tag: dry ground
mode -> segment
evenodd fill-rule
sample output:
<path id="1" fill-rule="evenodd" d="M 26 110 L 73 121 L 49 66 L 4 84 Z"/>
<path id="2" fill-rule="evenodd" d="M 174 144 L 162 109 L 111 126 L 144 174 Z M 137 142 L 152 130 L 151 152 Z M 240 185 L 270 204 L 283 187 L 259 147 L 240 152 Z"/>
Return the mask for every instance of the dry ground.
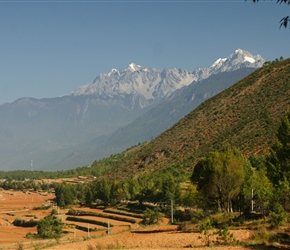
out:
<path id="1" fill-rule="evenodd" d="M 36 228 L 13 227 L 12 223 L 16 218 L 20 217 L 26 220 L 35 219 L 40 219 L 50 214 L 51 210 L 32 210 L 33 207 L 40 206 L 45 202 L 54 198 L 54 195 L 46 195 L 28 192 L 14 191 L 0 191 L 0 250 L 12 250 L 27 249 L 31 250 L 40 249 L 44 246 L 50 250 L 86 250 L 109 249 L 153 249 L 157 250 L 168 249 L 192 248 L 216 250 L 245 250 L 250 248 L 238 246 L 227 247 L 223 246 L 206 248 L 202 248 L 206 243 L 204 237 L 198 233 L 186 233 L 178 232 L 176 226 L 172 226 L 168 225 L 168 220 L 164 220 L 161 225 L 147 228 L 142 228 L 135 224 L 128 226 L 128 223 L 108 220 L 115 225 L 112 229 L 112 233 L 108 236 L 104 228 L 90 234 L 90 239 L 88 239 L 88 233 L 78 230 L 76 233 L 75 229 L 66 229 L 67 233 L 58 243 L 54 240 L 34 240 L 25 238 L 27 232 L 36 233 Z M 250 230 L 238 230 L 231 231 L 236 239 L 242 241 L 246 241 L 250 239 L 252 234 Z M 65 219 L 67 210 L 60 210 L 61 216 L 64 222 L 69 223 Z M 54 245 L 48 248 L 49 244 Z M 94 212 L 102 212 L 98 210 Z M 133 230 L 130 233 L 129 229 Z"/>
<path id="2" fill-rule="evenodd" d="M 17 218 L 21 218 L 25 220 L 36 219 L 40 219 L 48 215 L 52 211 L 40 210 L 33 210 L 34 207 L 40 206 L 45 202 L 49 200 L 54 198 L 54 195 L 41 194 L 30 192 L 14 191 L 8 190 L 10 191 L 0 191 L 0 249 L 6 249 L 6 243 L 15 243 L 31 241 L 25 237 L 28 232 L 36 233 L 36 228 L 30 228 L 16 227 L 11 224 Z"/>
<path id="3" fill-rule="evenodd" d="M 109 235 L 98 238 L 85 241 L 81 242 L 70 243 L 68 244 L 55 246 L 47 249 L 52 250 L 61 250 L 66 249 L 75 250 L 114 249 L 156 249 L 154 250 L 163 249 L 172 249 L 189 248 L 198 247 L 198 249 L 204 249 L 200 247 L 206 245 L 204 240 L 199 233 L 183 233 L 175 231 L 169 231 L 167 232 L 145 233 L 137 233 L 125 232 L 113 235 Z M 237 231 L 233 231 L 235 238 L 244 241 L 249 239 L 251 235 L 250 231 L 246 230 L 241 230 Z M 215 250 L 219 249 L 234 250 L 242 250 L 249 249 L 242 247 L 238 246 L 226 247 L 216 247 L 204 248 L 206 249 Z"/>

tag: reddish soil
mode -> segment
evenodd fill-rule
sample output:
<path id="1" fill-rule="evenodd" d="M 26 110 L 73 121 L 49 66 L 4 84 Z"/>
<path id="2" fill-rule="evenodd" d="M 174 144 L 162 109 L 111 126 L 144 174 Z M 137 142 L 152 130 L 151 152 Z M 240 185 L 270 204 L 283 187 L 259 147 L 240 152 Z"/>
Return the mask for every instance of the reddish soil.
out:
<path id="1" fill-rule="evenodd" d="M 111 229 L 111 234 L 107 235 L 106 228 L 100 226 L 77 222 L 66 221 L 66 215 L 67 210 L 60 210 L 59 218 L 66 223 L 91 228 L 97 228 L 97 232 L 89 232 L 78 230 L 69 226 L 65 227 L 66 234 L 57 242 L 54 240 L 32 240 L 25 237 L 28 232 L 32 233 L 36 233 L 36 228 L 13 227 L 12 222 L 17 218 L 21 218 L 26 220 L 35 219 L 40 219 L 51 213 L 51 210 L 32 210 L 33 207 L 40 206 L 45 202 L 54 198 L 54 195 L 46 195 L 34 193 L 26 193 L 18 191 L 0 191 L 0 249 L 41 249 L 42 246 L 46 246 L 46 249 L 55 250 L 61 250 L 65 249 L 76 250 L 116 249 L 178 249 L 187 247 L 198 247 L 205 246 L 205 239 L 200 233 L 184 233 L 176 231 L 176 226 L 168 226 L 168 220 L 163 220 L 162 225 L 147 228 L 143 228 L 136 224 L 132 224 L 98 217 L 97 220 L 108 221 L 114 225 Z M 251 232 L 246 230 L 231 231 L 237 240 L 244 241 L 248 240 L 251 236 Z M 210 247 L 211 250 L 244 250 L 247 248 L 239 247 Z M 80 210 L 88 210 L 96 212 L 102 212 L 102 210 L 93 210 L 82 208 Z M 57 245 L 52 247 L 48 248 L 49 244 Z M 147 233 L 141 232 L 145 230 Z"/>
<path id="2" fill-rule="evenodd" d="M 203 237 L 198 233 L 183 233 L 175 231 L 167 231 L 169 232 L 143 233 L 137 233 L 125 232 L 113 235 L 109 235 L 81 242 L 67 243 L 69 244 L 55 246 L 47 249 L 54 250 L 60 250 L 64 249 L 77 250 L 85 250 L 90 249 L 94 250 L 101 249 L 156 249 L 175 249 L 186 248 L 199 247 L 199 249 L 208 249 L 210 248 L 202 248 L 205 244 Z M 236 239 L 243 241 L 248 240 L 251 234 L 248 230 L 240 230 L 238 231 L 232 231 Z M 233 246 L 229 247 L 221 246 L 217 247 L 211 246 L 210 249 L 212 250 L 224 249 L 227 250 L 244 250 L 250 248 L 246 248 L 238 246 Z M 157 230 L 161 230 L 160 226 Z M 168 226 L 165 228 L 168 230 Z"/>
<path id="3" fill-rule="evenodd" d="M 33 210 L 34 207 L 39 206 L 45 203 L 45 202 L 54 198 L 54 195 L 40 194 L 32 192 L 10 191 L 0 191 L 0 249 L 9 249 L 5 247 L 7 243 L 11 243 L 18 244 L 19 242 L 23 242 L 32 241 L 24 237 L 29 232 L 36 233 L 36 228 L 31 228 L 17 227 L 13 226 L 12 222 L 17 218 L 21 218 L 24 220 L 36 219 L 40 219 L 50 214 L 51 210 Z"/>

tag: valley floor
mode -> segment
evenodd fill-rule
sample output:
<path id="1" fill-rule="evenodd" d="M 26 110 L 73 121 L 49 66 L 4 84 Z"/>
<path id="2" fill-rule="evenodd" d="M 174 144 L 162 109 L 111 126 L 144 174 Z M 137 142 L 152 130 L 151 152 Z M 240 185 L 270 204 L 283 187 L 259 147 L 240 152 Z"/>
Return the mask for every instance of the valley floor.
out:
<path id="1" fill-rule="evenodd" d="M 193 248 L 198 247 L 198 249 L 208 249 L 208 247 L 204 248 L 205 240 L 201 234 L 197 233 L 184 233 L 172 230 L 177 229 L 173 226 L 163 226 L 162 228 L 158 227 L 150 228 L 150 233 L 145 233 L 142 230 L 138 231 L 120 233 L 113 235 L 109 235 L 98 238 L 80 242 L 69 243 L 64 245 L 60 245 L 48 248 L 50 250 L 63 250 L 61 249 L 80 250 L 115 249 L 156 249 L 170 249 Z M 245 241 L 251 239 L 251 231 L 247 230 L 238 230 L 234 231 L 231 231 L 236 239 L 241 241 Z M 244 250 L 249 248 L 238 246 L 218 246 L 220 247 L 211 246 L 210 249 L 213 250 L 223 249 L 230 250 Z M 157 232 L 153 230 L 162 230 Z"/>

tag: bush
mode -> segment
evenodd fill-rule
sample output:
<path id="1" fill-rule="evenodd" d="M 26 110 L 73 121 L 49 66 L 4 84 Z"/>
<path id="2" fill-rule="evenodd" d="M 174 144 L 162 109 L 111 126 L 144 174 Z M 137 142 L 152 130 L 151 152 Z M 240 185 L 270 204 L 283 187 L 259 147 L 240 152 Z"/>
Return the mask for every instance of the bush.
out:
<path id="1" fill-rule="evenodd" d="M 20 218 L 18 218 L 14 220 L 12 224 L 15 226 L 26 227 L 34 227 L 38 225 L 38 221 L 35 221 L 32 219 L 28 221 L 26 221 Z"/>
<path id="2" fill-rule="evenodd" d="M 63 226 L 60 220 L 55 217 L 50 215 L 51 216 L 48 216 L 39 221 L 37 228 L 38 236 L 41 238 L 59 238 L 61 235 Z"/>
<path id="3" fill-rule="evenodd" d="M 269 215 L 270 215 L 270 219 L 272 226 L 276 228 L 282 225 L 286 218 L 286 214 L 283 208 L 279 203 L 275 203 L 273 206 L 272 210 Z"/>
<path id="4" fill-rule="evenodd" d="M 143 218 L 143 219 L 142 223 L 146 225 L 157 224 L 159 221 L 162 215 L 161 214 L 158 207 L 155 207 L 153 210 L 148 208 L 147 207 L 144 213 Z"/>

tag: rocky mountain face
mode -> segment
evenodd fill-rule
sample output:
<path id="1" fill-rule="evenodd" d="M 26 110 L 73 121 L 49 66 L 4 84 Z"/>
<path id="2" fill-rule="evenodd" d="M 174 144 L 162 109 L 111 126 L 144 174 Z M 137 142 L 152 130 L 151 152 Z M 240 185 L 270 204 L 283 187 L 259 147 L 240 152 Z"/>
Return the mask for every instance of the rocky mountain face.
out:
<path id="1" fill-rule="evenodd" d="M 173 108 L 169 113 L 163 109 L 161 104 L 169 100 L 179 100 L 183 98 L 179 93 L 188 93 L 185 89 L 203 85 L 202 81 L 212 76 L 240 69 L 261 67 L 265 60 L 260 55 L 254 56 L 248 52 L 238 49 L 226 59 L 219 59 L 208 69 L 197 69 L 192 72 L 179 69 L 165 69 L 161 71 L 156 69 L 148 68 L 132 63 L 124 70 L 113 69 L 107 74 L 98 75 L 91 83 L 80 87 L 71 93 L 63 97 L 42 99 L 28 98 L 21 98 L 12 103 L 0 104 L 0 138 L 1 142 L 0 149 L 0 170 L 25 169 L 31 169 L 31 160 L 33 160 L 35 169 L 41 169 L 45 170 L 71 168 L 90 164 L 96 159 L 107 156 L 114 152 L 110 143 L 106 145 L 106 153 L 100 154 L 102 143 L 107 142 L 110 135 L 121 127 L 127 126 L 132 122 L 148 112 L 153 112 L 156 117 L 166 114 L 171 123 L 180 118 L 171 119 Z M 201 101 L 225 88 L 216 84 L 206 88 Z M 176 113 L 180 112 L 182 117 L 185 111 L 176 108 Z M 138 138 L 131 138 L 129 142 L 139 142 Z M 195 99 L 196 93 L 192 93 L 189 99 Z M 146 140 L 155 135 L 147 134 Z M 146 129 L 150 131 L 154 129 L 147 126 Z M 158 134 L 164 128 L 158 128 Z M 170 105 L 178 105 L 176 101 Z"/>
<path id="2" fill-rule="evenodd" d="M 132 97 L 131 102 L 127 102 L 128 108 L 133 109 L 139 106 L 139 107 L 143 108 L 159 102 L 170 95 L 177 90 L 196 82 L 203 80 L 214 74 L 233 71 L 242 68 L 258 68 L 262 66 L 265 61 L 260 55 L 253 56 L 250 52 L 238 49 L 227 58 L 220 58 L 214 62 L 212 66 L 203 69 L 199 68 L 191 72 L 180 69 L 165 69 L 161 71 L 153 68 L 148 68 L 132 63 L 123 71 L 115 69 L 112 69 L 110 73 L 106 74 L 102 74 L 96 77 L 94 81 L 77 89 L 70 94 L 70 96 L 85 96 L 94 95 L 98 97 L 106 96 L 112 98 L 124 98 L 130 96 Z"/>

